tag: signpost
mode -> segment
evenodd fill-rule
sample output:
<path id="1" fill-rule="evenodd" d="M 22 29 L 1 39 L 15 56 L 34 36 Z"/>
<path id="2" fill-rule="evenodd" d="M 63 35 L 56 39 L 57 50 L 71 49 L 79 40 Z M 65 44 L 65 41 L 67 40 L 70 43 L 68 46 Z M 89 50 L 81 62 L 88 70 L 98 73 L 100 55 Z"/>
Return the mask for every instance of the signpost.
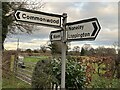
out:
<path id="1" fill-rule="evenodd" d="M 70 23 L 66 23 L 66 31 L 67 35 L 66 38 L 67 36 L 67 41 L 75 41 L 90 40 L 95 40 L 95 39 L 101 28 L 97 19 L 98 18 L 89 18 L 91 19 L 87 19 L 75 22 Z M 50 39 L 52 41 L 60 41 L 62 36 L 62 32 L 63 34 L 62 30 L 58 30 L 56 31 L 52 31 L 50 35 L 51 36 Z"/>
<path id="2" fill-rule="evenodd" d="M 60 15 L 47 13 L 38 11 L 27 10 L 25 9 L 19 9 L 21 10 L 16 10 L 15 15 L 16 20 L 19 21 L 32 23 L 44 25 L 48 26 L 57 27 L 61 27 L 61 17 L 63 16 Z"/>
<path id="3" fill-rule="evenodd" d="M 99 24 L 97 18 L 90 18 L 92 19 L 87 19 L 75 22 L 69 23 L 66 24 L 67 34 L 67 40 L 70 41 L 75 41 L 90 40 L 95 40 L 95 39 L 97 35 L 100 30 L 101 29 Z"/>
<path id="4" fill-rule="evenodd" d="M 97 19 L 97 18 L 86 19 L 84 20 L 68 23 L 67 22 L 67 14 L 65 13 L 63 13 L 63 15 L 52 14 L 43 12 L 28 10 L 24 9 L 20 9 L 15 12 L 15 17 L 17 21 L 20 21 L 25 22 L 38 24 L 47 26 L 60 28 L 63 30 L 52 31 L 50 34 L 50 40 L 53 41 L 61 41 L 62 49 L 62 61 L 61 59 L 62 64 L 61 69 L 61 88 L 64 89 L 65 89 L 65 75 L 66 59 L 66 42 L 70 41 L 74 41 L 91 40 L 95 40 L 95 39 L 97 36 L 101 28 Z M 61 17 L 63 18 L 62 25 L 61 27 Z"/>

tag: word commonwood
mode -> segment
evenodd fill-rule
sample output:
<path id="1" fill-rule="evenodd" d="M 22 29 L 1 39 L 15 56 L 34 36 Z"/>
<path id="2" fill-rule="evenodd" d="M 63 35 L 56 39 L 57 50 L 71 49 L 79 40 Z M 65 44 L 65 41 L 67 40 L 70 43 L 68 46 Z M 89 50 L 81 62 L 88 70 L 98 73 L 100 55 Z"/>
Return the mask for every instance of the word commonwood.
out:
<path id="1" fill-rule="evenodd" d="M 16 10 L 15 15 L 15 17 L 17 21 L 21 21 L 26 22 L 39 24 L 49 26 L 57 27 L 61 27 L 61 15 L 47 13 L 38 11 L 27 10 L 25 9 L 19 9 L 21 10 Z"/>

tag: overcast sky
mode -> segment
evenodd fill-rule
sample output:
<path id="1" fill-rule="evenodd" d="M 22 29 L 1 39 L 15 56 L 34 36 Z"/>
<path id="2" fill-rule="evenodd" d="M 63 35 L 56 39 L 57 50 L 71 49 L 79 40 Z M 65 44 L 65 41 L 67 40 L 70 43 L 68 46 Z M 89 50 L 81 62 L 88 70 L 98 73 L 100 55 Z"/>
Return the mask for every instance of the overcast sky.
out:
<path id="1" fill-rule="evenodd" d="M 71 48 L 75 47 L 73 46 L 78 46 L 82 47 L 84 43 L 85 44 L 91 44 L 91 46 L 95 48 L 99 46 L 112 47 L 112 44 L 117 41 L 118 41 L 118 3 L 116 2 L 46 2 L 44 5 L 44 7 L 40 9 L 40 10 L 45 12 L 58 14 L 62 15 L 63 13 L 67 13 L 67 22 L 72 22 L 86 19 L 96 17 L 100 23 L 101 29 L 98 35 L 94 41 L 77 41 L 71 42 Z M 32 49 L 39 49 L 40 45 L 44 45 L 48 43 L 46 42 L 49 41 L 49 35 L 51 31 L 54 31 L 59 29 L 48 27 L 43 27 L 39 25 L 39 26 L 35 28 L 35 31 L 31 34 L 20 33 L 16 35 L 9 35 L 5 42 L 5 48 L 8 49 L 16 49 L 17 45 L 17 42 L 16 44 L 18 37 L 20 40 L 20 48 L 23 49 L 31 48 Z"/>

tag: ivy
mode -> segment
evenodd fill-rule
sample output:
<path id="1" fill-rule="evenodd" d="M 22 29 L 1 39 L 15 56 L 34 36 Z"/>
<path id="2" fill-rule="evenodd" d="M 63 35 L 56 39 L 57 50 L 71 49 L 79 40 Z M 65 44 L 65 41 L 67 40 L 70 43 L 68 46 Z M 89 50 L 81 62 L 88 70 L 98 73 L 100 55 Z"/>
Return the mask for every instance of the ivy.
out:
<path id="1" fill-rule="evenodd" d="M 65 85 L 66 83 L 66 89 L 71 88 L 78 88 L 79 89 L 84 87 L 86 79 L 85 76 L 85 67 L 84 66 L 80 66 L 80 62 L 78 62 L 73 59 L 68 59 L 70 60 L 66 60 L 66 74 L 65 72 L 66 76 L 66 80 Z M 52 67 L 53 74 L 57 80 L 57 82 L 54 82 L 60 85 L 61 77 L 61 60 L 59 60 L 53 59 L 51 63 Z"/>

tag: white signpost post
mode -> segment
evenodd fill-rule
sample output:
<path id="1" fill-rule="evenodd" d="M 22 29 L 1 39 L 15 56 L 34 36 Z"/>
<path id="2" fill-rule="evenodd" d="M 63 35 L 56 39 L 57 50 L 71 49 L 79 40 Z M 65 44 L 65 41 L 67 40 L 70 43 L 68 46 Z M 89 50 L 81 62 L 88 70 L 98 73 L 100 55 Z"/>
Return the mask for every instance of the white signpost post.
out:
<path id="1" fill-rule="evenodd" d="M 99 24 L 97 18 L 93 18 L 79 21 L 75 22 L 67 23 L 67 14 L 65 13 L 63 13 L 63 15 L 52 14 L 43 12 L 29 10 L 23 9 L 19 9 L 21 10 L 16 10 L 15 14 L 15 18 L 18 22 L 19 21 L 25 22 L 38 24 L 57 28 L 61 28 L 63 30 L 53 31 L 50 33 L 50 40 L 53 41 L 61 41 L 62 45 L 62 59 L 61 63 L 62 61 L 61 74 L 61 89 L 65 89 L 65 75 L 66 59 L 66 42 L 73 41 L 91 40 L 95 40 L 95 39 L 97 35 L 100 30 L 101 29 Z M 62 24 L 61 21 L 61 16 L 63 19 Z"/>

